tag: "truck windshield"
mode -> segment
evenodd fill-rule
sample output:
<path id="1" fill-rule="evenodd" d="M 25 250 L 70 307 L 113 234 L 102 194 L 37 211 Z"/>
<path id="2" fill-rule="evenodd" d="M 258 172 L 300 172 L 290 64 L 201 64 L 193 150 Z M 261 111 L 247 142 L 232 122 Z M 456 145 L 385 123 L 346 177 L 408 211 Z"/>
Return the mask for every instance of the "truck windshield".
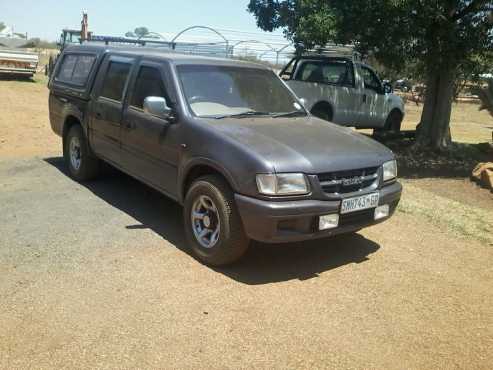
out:
<path id="1" fill-rule="evenodd" d="M 191 109 L 196 116 L 214 118 L 260 116 L 306 115 L 305 111 L 285 85 L 272 71 L 253 68 L 222 66 L 188 65 L 177 66 L 185 97 Z"/>

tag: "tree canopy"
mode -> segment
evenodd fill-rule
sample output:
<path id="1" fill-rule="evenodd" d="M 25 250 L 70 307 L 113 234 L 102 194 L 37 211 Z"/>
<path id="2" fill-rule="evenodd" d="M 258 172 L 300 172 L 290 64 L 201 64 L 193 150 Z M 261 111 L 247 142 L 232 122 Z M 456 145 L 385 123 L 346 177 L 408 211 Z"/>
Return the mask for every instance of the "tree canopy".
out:
<path id="1" fill-rule="evenodd" d="M 477 60 L 486 61 L 483 66 L 491 66 L 493 62 L 492 0 L 438 0 L 434 1 L 416 0 L 296 0 L 251 0 L 247 8 L 256 17 L 258 26 L 264 30 L 270 31 L 282 29 L 287 37 L 300 46 L 306 48 L 333 42 L 342 44 L 351 43 L 364 55 L 372 54 L 381 64 L 398 71 L 404 69 L 411 64 L 415 64 L 425 78 L 427 91 L 419 133 L 419 143 L 441 149 L 447 147 L 451 141 L 449 123 L 455 82 L 461 73 L 475 69 L 479 74 Z"/>
<path id="2" fill-rule="evenodd" d="M 150 33 L 147 27 L 136 27 L 134 31 L 130 31 L 125 34 L 126 37 L 131 37 L 142 38 L 146 36 Z"/>

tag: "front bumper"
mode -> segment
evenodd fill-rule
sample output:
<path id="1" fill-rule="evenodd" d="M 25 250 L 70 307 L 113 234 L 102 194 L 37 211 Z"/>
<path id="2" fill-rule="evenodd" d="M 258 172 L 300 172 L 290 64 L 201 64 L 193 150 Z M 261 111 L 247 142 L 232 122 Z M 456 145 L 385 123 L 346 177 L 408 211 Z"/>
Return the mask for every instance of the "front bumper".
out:
<path id="1" fill-rule="evenodd" d="M 14 68 L 4 67 L 0 66 L 0 74 L 16 74 L 20 75 L 23 74 L 32 75 L 36 73 L 36 68 Z"/>
<path id="2" fill-rule="evenodd" d="M 373 209 L 354 213 L 341 216 L 339 227 L 330 230 L 318 231 L 318 221 L 320 216 L 339 213 L 341 201 L 302 200 L 277 202 L 261 200 L 236 194 L 235 198 L 243 223 L 246 234 L 252 239 L 268 243 L 293 242 L 328 237 L 334 235 L 352 232 L 387 220 L 393 214 L 399 202 L 403 187 L 397 182 L 379 190 L 380 196 L 379 205 L 390 204 L 390 216 L 375 222 L 373 215 Z"/>

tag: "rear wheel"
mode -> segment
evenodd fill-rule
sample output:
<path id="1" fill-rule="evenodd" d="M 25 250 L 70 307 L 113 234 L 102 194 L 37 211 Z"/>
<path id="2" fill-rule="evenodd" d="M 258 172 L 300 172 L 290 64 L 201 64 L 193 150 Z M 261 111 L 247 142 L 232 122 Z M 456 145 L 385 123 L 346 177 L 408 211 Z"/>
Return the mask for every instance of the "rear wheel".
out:
<path id="1" fill-rule="evenodd" d="M 95 157 L 94 157 L 90 151 L 86 138 L 80 125 L 74 125 L 69 130 L 64 141 L 64 158 L 69 170 L 71 177 L 78 181 L 86 181 L 94 178 L 98 175 L 100 167 L 100 161 Z"/>
<path id="2" fill-rule="evenodd" d="M 195 256 L 207 265 L 220 266 L 233 263 L 242 257 L 248 248 L 249 240 L 244 231 L 240 216 L 235 203 L 233 193 L 227 183 L 217 176 L 205 176 L 195 181 L 191 186 L 186 196 L 184 210 L 184 217 L 185 233 Z"/>

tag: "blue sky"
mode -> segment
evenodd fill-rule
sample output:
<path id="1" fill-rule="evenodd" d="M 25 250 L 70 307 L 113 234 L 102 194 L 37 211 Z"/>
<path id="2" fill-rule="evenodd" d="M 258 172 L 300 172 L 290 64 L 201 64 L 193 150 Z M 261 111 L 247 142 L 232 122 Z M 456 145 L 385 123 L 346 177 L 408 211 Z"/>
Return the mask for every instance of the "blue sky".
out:
<path id="1" fill-rule="evenodd" d="M 177 32 L 190 25 L 203 25 L 252 32 L 260 32 L 256 25 L 254 17 L 246 11 L 248 0 L 198 0 L 164 1 L 96 0 L 0 0 L 0 20 L 11 26 L 15 26 L 15 32 L 28 33 L 29 37 L 38 37 L 50 40 L 56 40 L 62 28 L 80 28 L 81 10 L 86 10 L 89 15 L 89 29 L 100 35 L 123 35 L 126 31 L 131 30 L 138 26 L 147 26 L 150 30 L 158 32 Z"/>

